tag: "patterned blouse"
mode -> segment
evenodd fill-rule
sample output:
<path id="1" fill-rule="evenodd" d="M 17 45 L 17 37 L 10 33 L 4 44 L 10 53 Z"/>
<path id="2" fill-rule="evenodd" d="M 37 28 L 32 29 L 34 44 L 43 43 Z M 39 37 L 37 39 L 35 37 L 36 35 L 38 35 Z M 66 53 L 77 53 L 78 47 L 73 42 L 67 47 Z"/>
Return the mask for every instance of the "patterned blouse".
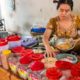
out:
<path id="1" fill-rule="evenodd" d="M 74 38 L 74 39 L 79 37 L 78 32 L 78 31 L 80 28 L 80 17 L 78 16 L 72 16 L 72 24 L 69 29 L 65 31 L 65 30 L 60 27 L 59 22 L 58 16 L 54 18 L 52 18 L 49 20 L 49 24 L 53 25 L 51 26 L 47 26 L 47 28 L 53 30 L 52 33 L 52 37 L 54 34 L 57 35 L 59 37 L 73 38 Z"/>

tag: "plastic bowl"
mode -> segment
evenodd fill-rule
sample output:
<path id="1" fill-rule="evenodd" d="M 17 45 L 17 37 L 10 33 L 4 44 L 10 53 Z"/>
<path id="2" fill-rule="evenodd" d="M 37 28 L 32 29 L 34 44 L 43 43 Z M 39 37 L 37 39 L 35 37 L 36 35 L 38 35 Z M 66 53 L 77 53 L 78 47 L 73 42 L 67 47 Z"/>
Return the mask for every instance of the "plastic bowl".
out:
<path id="1" fill-rule="evenodd" d="M 61 54 L 56 55 L 56 58 L 59 60 L 67 61 L 72 63 L 76 63 L 78 60 L 76 56 L 72 54 L 63 53 Z"/>

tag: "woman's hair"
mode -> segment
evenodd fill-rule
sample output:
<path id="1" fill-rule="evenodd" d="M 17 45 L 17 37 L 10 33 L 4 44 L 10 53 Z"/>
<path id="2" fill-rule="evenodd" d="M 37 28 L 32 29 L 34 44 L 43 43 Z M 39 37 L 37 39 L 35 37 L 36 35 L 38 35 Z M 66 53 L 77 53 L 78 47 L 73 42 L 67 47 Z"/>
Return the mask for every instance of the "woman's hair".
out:
<path id="1" fill-rule="evenodd" d="M 58 9 L 59 8 L 61 4 L 68 4 L 70 7 L 72 11 L 73 9 L 73 0 L 60 0 L 56 3 L 58 3 L 57 8 Z"/>

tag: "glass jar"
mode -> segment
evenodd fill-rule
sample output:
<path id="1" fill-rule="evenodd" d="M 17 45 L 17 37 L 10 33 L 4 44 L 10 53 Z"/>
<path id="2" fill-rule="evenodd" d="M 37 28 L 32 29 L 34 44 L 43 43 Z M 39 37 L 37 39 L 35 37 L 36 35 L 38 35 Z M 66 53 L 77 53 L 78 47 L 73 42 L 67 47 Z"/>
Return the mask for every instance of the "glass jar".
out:
<path id="1" fill-rule="evenodd" d="M 20 64 L 19 64 L 18 68 L 18 72 L 19 76 L 23 79 L 27 79 L 29 74 L 31 71 L 28 67 L 28 65 L 24 64 L 26 65 Z"/>
<path id="2" fill-rule="evenodd" d="M 18 59 L 18 57 L 12 56 L 10 56 L 8 60 L 8 63 L 11 70 L 14 74 L 17 74 L 17 69 L 19 64 Z"/>

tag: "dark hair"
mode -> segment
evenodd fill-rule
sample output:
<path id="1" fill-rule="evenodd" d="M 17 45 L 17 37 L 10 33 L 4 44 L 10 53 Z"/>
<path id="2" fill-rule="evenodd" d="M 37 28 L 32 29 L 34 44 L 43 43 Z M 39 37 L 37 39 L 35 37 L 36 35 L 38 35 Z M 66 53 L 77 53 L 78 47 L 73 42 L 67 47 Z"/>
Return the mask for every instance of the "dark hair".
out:
<path id="1" fill-rule="evenodd" d="M 73 9 L 73 0 L 60 0 L 58 1 L 57 10 L 59 8 L 61 4 L 68 4 L 70 7 L 72 11 Z"/>

